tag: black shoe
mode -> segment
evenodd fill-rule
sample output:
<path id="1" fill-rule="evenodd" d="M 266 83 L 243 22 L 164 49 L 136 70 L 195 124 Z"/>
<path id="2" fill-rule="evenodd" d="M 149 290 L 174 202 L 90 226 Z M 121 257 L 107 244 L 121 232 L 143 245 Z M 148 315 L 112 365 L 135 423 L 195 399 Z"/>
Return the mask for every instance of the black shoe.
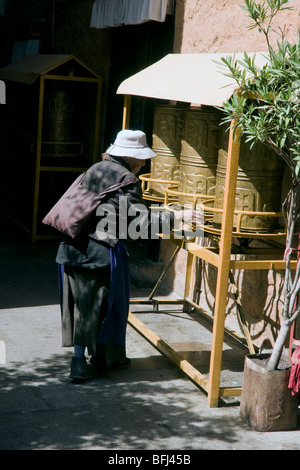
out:
<path id="1" fill-rule="evenodd" d="M 93 365 L 87 363 L 86 359 L 85 357 L 81 358 L 78 358 L 73 356 L 71 362 L 71 370 L 70 375 L 69 377 L 75 381 L 81 381 L 88 380 L 94 378 L 98 375 L 97 371 Z"/>
<path id="2" fill-rule="evenodd" d="M 101 358 L 97 356 L 93 356 L 90 358 L 90 362 L 92 365 L 96 370 L 98 374 L 100 374 L 105 371 L 107 367 L 106 366 L 105 361 Z"/>
<path id="3" fill-rule="evenodd" d="M 131 364 L 131 360 L 128 358 L 126 358 L 122 360 L 114 362 L 108 365 L 104 362 L 102 358 L 96 356 L 92 356 L 90 361 L 92 365 L 97 369 L 98 375 L 106 371 L 104 370 L 115 369 L 124 369 L 129 368 Z"/>
<path id="4" fill-rule="evenodd" d="M 125 358 L 125 359 L 118 361 L 114 362 L 107 367 L 110 369 L 124 369 L 129 368 L 131 364 L 131 360 L 129 358 Z"/>

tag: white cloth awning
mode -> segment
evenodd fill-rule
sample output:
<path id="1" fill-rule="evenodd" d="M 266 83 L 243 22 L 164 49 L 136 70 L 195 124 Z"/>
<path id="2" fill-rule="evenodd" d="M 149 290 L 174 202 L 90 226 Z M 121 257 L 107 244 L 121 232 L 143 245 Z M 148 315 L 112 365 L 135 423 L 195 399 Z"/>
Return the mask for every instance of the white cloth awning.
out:
<path id="1" fill-rule="evenodd" d="M 37 39 L 27 39 L 25 40 L 15 40 L 12 55 L 11 62 L 15 62 L 19 60 L 23 57 L 27 55 L 38 55 L 39 53 L 40 45 L 40 41 Z"/>
<path id="2" fill-rule="evenodd" d="M 234 55 L 237 60 L 243 60 L 244 53 L 211 53 L 207 54 L 169 54 L 159 61 L 130 77 L 121 83 L 116 94 L 132 95 L 148 97 L 167 100 L 187 102 L 195 104 L 215 106 L 220 106 L 230 97 L 237 86 L 232 79 L 224 75 L 226 69 L 221 66 L 221 58 Z M 247 54 L 252 57 L 255 54 L 256 58 L 255 62 L 257 66 L 261 67 L 267 63 L 266 53 L 251 53 Z"/>
<path id="3" fill-rule="evenodd" d="M 151 20 L 161 22 L 165 22 L 166 14 L 173 12 L 173 0 L 95 0 L 93 5 L 90 24 L 90 27 L 99 29 L 124 25 L 130 25 L 143 23 Z"/>

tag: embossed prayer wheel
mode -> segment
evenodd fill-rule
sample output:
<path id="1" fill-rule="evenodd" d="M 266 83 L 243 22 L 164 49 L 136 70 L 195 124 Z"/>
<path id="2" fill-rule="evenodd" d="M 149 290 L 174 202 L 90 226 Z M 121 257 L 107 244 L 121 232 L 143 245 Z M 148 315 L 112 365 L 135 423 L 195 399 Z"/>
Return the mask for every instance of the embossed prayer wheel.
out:
<path id="1" fill-rule="evenodd" d="M 245 142 L 245 138 L 243 136 L 241 141 L 235 204 L 235 210 L 240 211 L 273 212 L 280 212 L 281 208 L 281 190 L 284 164 L 278 155 L 265 145 L 261 144 L 256 144 L 250 150 L 250 144 Z M 222 209 L 224 196 L 226 172 L 228 143 L 228 134 L 222 125 L 217 169 L 215 201 L 214 207 Z M 278 218 L 265 216 L 253 215 L 244 215 L 242 219 L 241 227 L 242 231 L 265 233 L 272 232 L 278 228 Z M 222 219 L 222 213 L 215 213 L 213 221 L 215 225 L 220 226 Z M 234 216 L 234 227 L 237 223 L 236 216 Z"/>
<path id="2" fill-rule="evenodd" d="M 174 105 L 161 105 L 155 107 L 154 116 L 152 148 L 156 152 L 157 156 L 151 159 L 151 177 L 158 182 L 151 182 L 150 186 L 152 193 L 164 196 L 167 184 L 159 183 L 159 180 L 170 181 L 179 181 L 180 154 L 181 148 L 181 143 L 184 120 L 184 107 Z"/>
<path id="3" fill-rule="evenodd" d="M 50 142 L 71 142 L 76 139 L 76 135 L 74 118 L 75 114 L 75 102 L 73 94 L 67 90 L 60 90 L 58 91 L 53 91 L 50 93 L 45 101 L 44 122 L 43 140 Z"/>
<path id="4" fill-rule="evenodd" d="M 184 133 L 181 145 L 180 168 L 180 182 L 178 188 L 179 192 L 214 196 L 215 192 L 216 172 L 218 159 L 219 139 L 219 125 L 221 117 L 221 113 L 213 107 L 193 107 L 186 111 L 185 118 Z M 187 196 L 181 195 L 178 201 L 183 207 L 186 204 L 192 204 L 193 199 Z"/>

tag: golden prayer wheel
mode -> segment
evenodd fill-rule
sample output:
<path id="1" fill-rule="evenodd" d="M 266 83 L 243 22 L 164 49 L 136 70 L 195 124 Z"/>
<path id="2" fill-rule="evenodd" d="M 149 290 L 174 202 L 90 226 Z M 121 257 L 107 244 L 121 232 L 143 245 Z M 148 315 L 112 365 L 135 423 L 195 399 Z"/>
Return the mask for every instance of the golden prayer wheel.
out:
<path id="1" fill-rule="evenodd" d="M 75 114 L 75 102 L 73 94 L 67 90 L 51 91 L 45 101 L 44 121 L 44 125 L 43 140 L 49 142 L 71 142 L 76 139 L 76 135 L 74 118 Z"/>
<path id="2" fill-rule="evenodd" d="M 265 145 L 258 143 L 250 150 L 250 144 L 245 142 L 245 138 L 242 137 L 240 149 L 239 165 L 238 169 L 236 193 L 235 206 L 235 211 L 258 212 L 268 212 L 273 213 L 280 212 L 281 206 L 281 190 L 283 174 L 283 163 L 279 156 Z M 227 160 L 228 138 L 228 134 L 222 125 L 217 170 L 214 208 L 223 209 L 223 203 L 225 184 Z M 265 233 L 272 232 L 278 228 L 278 217 L 245 214 L 242 218 L 241 227 L 242 231 Z M 215 212 L 213 221 L 216 226 L 220 226 L 222 219 L 222 212 Z M 234 218 L 234 227 L 238 226 L 237 225 L 236 215 Z"/>
<path id="3" fill-rule="evenodd" d="M 214 108 L 203 107 L 199 108 L 194 107 L 186 111 L 185 118 L 184 134 L 181 145 L 180 166 L 180 181 L 178 189 L 179 192 L 214 196 L 215 192 L 216 172 L 218 159 L 219 139 L 219 125 L 221 117 L 221 113 Z M 180 196 L 178 201 L 182 206 L 192 203 L 192 198 L 186 196 Z"/>
<path id="4" fill-rule="evenodd" d="M 151 191 L 163 196 L 166 188 L 166 184 L 160 183 L 160 180 L 173 182 L 179 181 L 180 156 L 182 135 L 184 120 L 184 107 L 169 105 L 161 105 L 155 107 L 154 116 L 153 132 L 152 149 L 156 152 L 157 156 L 151 159 L 151 179 L 158 180 L 151 183 Z"/>

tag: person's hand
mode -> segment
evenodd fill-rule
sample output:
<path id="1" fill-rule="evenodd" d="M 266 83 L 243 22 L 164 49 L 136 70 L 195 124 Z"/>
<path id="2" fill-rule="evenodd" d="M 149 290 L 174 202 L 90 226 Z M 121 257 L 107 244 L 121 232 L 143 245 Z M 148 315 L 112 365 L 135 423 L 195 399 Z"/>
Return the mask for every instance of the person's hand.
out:
<path id="1" fill-rule="evenodd" d="M 198 210 L 190 209 L 186 209 L 184 210 L 178 210 L 174 211 L 174 217 L 176 221 L 180 223 L 181 222 L 185 224 L 191 225 L 192 224 L 198 225 L 203 224 L 204 219 L 203 214 L 203 213 Z"/>

